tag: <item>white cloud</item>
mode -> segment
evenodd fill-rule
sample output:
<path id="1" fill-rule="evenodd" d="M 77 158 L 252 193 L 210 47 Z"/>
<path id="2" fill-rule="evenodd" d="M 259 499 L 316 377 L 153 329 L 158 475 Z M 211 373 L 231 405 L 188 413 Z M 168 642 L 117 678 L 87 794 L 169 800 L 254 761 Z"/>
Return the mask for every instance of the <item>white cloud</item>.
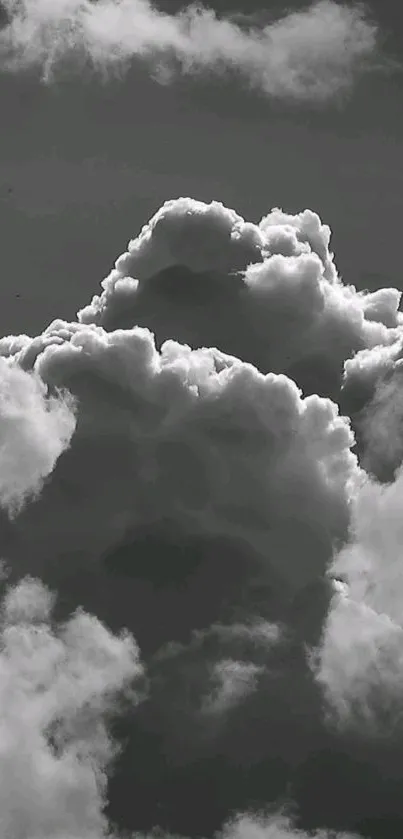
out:
<path id="1" fill-rule="evenodd" d="M 214 835 L 214 839 L 361 839 L 357 834 L 322 829 L 306 831 L 297 827 L 293 818 L 285 813 L 286 808 L 276 810 L 272 807 L 271 812 L 257 813 L 251 811 L 237 813 L 226 823 L 222 829 Z M 176 834 L 170 834 L 160 830 L 152 831 L 146 835 L 138 833 L 132 835 L 130 839 L 181 839 Z"/>
<path id="2" fill-rule="evenodd" d="M 402 423 L 403 413 L 402 386 L 403 329 L 400 324 L 393 342 L 386 346 L 376 346 L 360 352 L 354 357 L 345 362 L 343 397 L 347 410 L 354 415 L 354 422 L 358 432 L 361 462 L 367 470 L 383 481 L 391 481 L 403 460 L 403 442 Z M 388 289 L 386 293 L 393 291 Z"/>
<path id="3" fill-rule="evenodd" d="M 365 14 L 360 4 L 349 6 L 328 0 L 319 0 L 306 10 L 289 13 L 261 27 L 252 23 L 242 25 L 229 18 L 219 17 L 213 10 L 192 4 L 177 14 L 168 14 L 158 10 L 149 0 L 101 0 L 95 3 L 90 0 L 6 0 L 5 5 L 11 20 L 0 36 L 0 54 L 3 66 L 10 70 L 39 64 L 45 79 L 49 80 L 65 60 L 88 61 L 102 72 L 123 68 L 135 58 L 148 62 L 164 83 L 178 72 L 192 74 L 207 71 L 236 74 L 250 87 L 270 96 L 304 100 L 324 100 L 347 90 L 361 70 L 375 65 L 377 60 L 377 27 Z"/>
<path id="4" fill-rule="evenodd" d="M 345 583 L 334 595 L 324 629 L 323 638 L 317 661 L 317 676 L 325 689 L 335 720 L 343 726 L 360 728 L 368 735 L 383 736 L 392 732 L 399 737 L 402 732 L 401 697 L 403 686 L 403 625 L 402 614 L 403 588 L 401 547 L 403 535 L 402 528 L 403 474 L 400 469 L 394 482 L 389 485 L 382 485 L 367 477 L 356 495 L 352 508 L 351 539 L 336 556 L 332 565 L 332 572 Z"/>
<path id="5" fill-rule="evenodd" d="M 295 821 L 281 810 L 276 812 L 273 807 L 272 814 L 248 812 L 236 814 L 230 821 L 226 823 L 222 830 L 215 834 L 215 839 L 360 839 L 356 834 L 329 831 L 325 829 L 306 832 L 305 830 L 299 829 L 295 826 Z M 159 836 L 163 839 L 180 839 L 175 836 L 159 832 L 145 837 L 138 834 L 131 839 L 152 839 Z"/>
<path id="6" fill-rule="evenodd" d="M 359 839 L 349 833 L 330 832 L 325 829 L 321 830 L 306 832 L 295 827 L 293 820 L 280 812 L 269 815 L 262 815 L 250 813 L 240 814 L 227 824 L 220 835 L 220 839 Z"/>
<path id="7" fill-rule="evenodd" d="M 38 581 L 27 578 L 8 592 L 3 602 L 0 641 L 0 829 L 2 839 L 17 839 L 22 836 L 38 839 L 97 839 L 110 834 L 103 810 L 105 804 L 107 769 L 116 748 L 106 728 L 107 715 L 114 711 L 119 700 L 143 673 L 136 644 L 128 634 L 115 637 L 94 617 L 79 611 L 62 626 L 52 626 L 53 595 Z"/>
<path id="8" fill-rule="evenodd" d="M 65 390 L 50 393 L 39 376 L 23 370 L 10 359 L 0 358 L 0 505 L 12 514 L 19 511 L 27 499 L 37 496 L 41 489 L 44 481 L 52 471 L 61 453 L 68 447 L 75 429 L 74 401 Z"/>
<path id="9" fill-rule="evenodd" d="M 263 372 L 283 372 L 294 378 L 305 391 L 338 398 L 345 359 L 363 348 L 390 344 L 396 339 L 403 315 L 399 312 L 400 294 L 396 289 L 386 289 L 370 294 L 359 293 L 353 286 L 344 284 L 338 276 L 332 253 L 329 249 L 331 231 L 310 209 L 293 216 L 275 208 L 256 225 L 216 201 L 206 204 L 185 197 L 165 203 L 117 260 L 114 268 L 101 284 L 103 291 L 77 314 L 80 322 L 95 322 L 109 329 L 139 325 L 150 328 L 155 334 L 159 345 L 167 338 L 174 338 L 195 347 L 214 346 L 254 364 Z"/>

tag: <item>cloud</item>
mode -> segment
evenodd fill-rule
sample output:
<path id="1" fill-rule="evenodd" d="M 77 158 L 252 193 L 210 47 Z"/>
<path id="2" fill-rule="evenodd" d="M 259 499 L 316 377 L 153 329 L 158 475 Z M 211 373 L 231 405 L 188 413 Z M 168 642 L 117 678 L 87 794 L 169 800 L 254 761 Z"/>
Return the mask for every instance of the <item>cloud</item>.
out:
<path id="1" fill-rule="evenodd" d="M 257 813 L 253 812 L 237 813 L 224 826 L 220 831 L 215 834 L 215 839 L 360 839 L 356 834 L 335 832 L 326 830 L 311 831 L 307 832 L 296 827 L 294 819 L 286 814 L 286 807 L 278 811 Z M 179 839 L 173 835 L 155 831 L 148 835 L 148 839 L 158 836 L 168 839 Z M 137 833 L 136 839 L 146 839 Z"/>
<path id="2" fill-rule="evenodd" d="M 110 834 L 104 813 L 107 778 L 106 772 L 117 749 L 106 726 L 108 717 L 119 709 L 120 699 L 130 690 L 131 703 L 137 702 L 134 687 L 143 673 L 136 644 L 128 633 L 115 637 L 94 617 L 79 611 L 62 626 L 54 626 L 52 619 L 53 596 L 41 582 L 27 577 L 7 592 L 2 603 L 0 669 L 0 834 L 6 839 L 28 836 L 38 839 L 97 839 Z"/>
<path id="3" fill-rule="evenodd" d="M 344 586 L 335 593 L 324 628 L 322 644 L 319 652 L 317 676 L 325 687 L 334 721 L 341 726 L 360 730 L 368 737 L 391 737 L 400 742 L 402 738 L 401 695 L 403 684 L 403 663 L 402 650 L 403 628 L 401 609 L 403 594 L 401 567 L 403 474 L 400 468 L 394 483 L 383 485 L 367 476 L 358 491 L 352 507 L 351 537 L 334 559 L 330 572 L 344 581 Z"/>
<path id="4" fill-rule="evenodd" d="M 227 824 L 220 835 L 221 839 L 309 839 L 355 839 L 352 834 L 343 833 L 331 834 L 326 830 L 320 830 L 314 833 L 310 832 L 308 833 L 295 827 L 293 820 L 288 816 L 280 812 L 271 815 L 263 814 L 240 814 Z"/>
<path id="5" fill-rule="evenodd" d="M 324 576 L 335 546 L 347 539 L 351 497 L 361 473 L 351 449 L 353 439 L 347 419 L 341 417 L 335 404 L 314 394 L 304 399 L 294 382 L 283 375 L 263 374 L 251 365 L 214 349 L 193 349 L 169 340 L 158 351 L 151 333 L 143 328 L 107 331 L 98 325 L 57 321 L 35 338 L 5 338 L 0 346 L 25 372 L 32 371 L 50 388 L 67 388 L 77 404 L 77 425 L 70 447 L 60 458 L 40 497 L 14 521 L 12 538 L 4 548 L 13 576 L 34 572 L 60 591 L 60 615 L 80 604 L 116 631 L 127 626 L 139 642 L 149 671 L 149 697 L 136 714 L 122 722 L 122 739 L 129 744 L 110 783 L 110 819 L 129 829 L 149 829 L 157 822 L 186 835 L 196 824 L 210 836 L 236 807 L 276 800 L 310 760 L 312 748 L 331 750 L 334 745 L 322 723 L 321 690 L 307 666 L 305 644 L 318 642 L 329 601 Z M 211 783 L 219 785 L 220 796 L 207 807 L 203 798 Z M 307 810 L 314 811 L 312 783 L 304 795 Z M 194 809 L 182 808 L 177 796 L 194 801 Z M 337 769 L 323 773 L 330 789 Z M 350 823 L 343 810 L 335 824 Z M 133 810 L 134 789 L 138 803 Z"/>
<path id="6" fill-rule="evenodd" d="M 330 394 L 355 417 L 379 386 L 390 384 L 389 405 L 395 403 L 401 347 L 400 293 L 392 288 L 366 295 L 341 282 L 330 249 L 330 230 L 310 209 L 293 216 L 276 209 L 253 225 L 216 201 L 209 204 L 183 199 L 166 203 L 128 247 L 102 285 L 102 290 L 72 323 L 56 319 L 39 336 L 8 336 L 0 340 L 0 364 L 10 421 L 3 424 L 14 460 L 3 472 L 4 497 L 30 500 L 1 532 L 1 553 L 15 587 L 6 597 L 3 647 L 28 637 L 30 655 L 20 658 L 21 640 L 4 707 L 24 722 L 24 735 L 31 758 L 8 774 L 4 788 L 11 802 L 11 780 L 25 771 L 24 802 L 6 818 L 26 818 L 32 807 L 37 835 L 99 839 L 112 825 L 140 836 L 150 831 L 209 837 L 255 834 L 282 839 L 330 839 L 329 829 L 385 839 L 385 812 L 402 817 L 400 696 L 402 687 L 400 549 L 401 472 L 390 485 L 381 485 L 358 465 L 350 423 Z M 130 632 L 137 639 L 147 668 L 147 694 L 135 714 L 130 707 L 113 729 L 125 749 L 116 758 L 106 794 L 106 772 L 115 751 L 105 725 L 132 679 L 144 673 Z M 295 802 L 296 819 L 285 818 L 278 809 L 285 798 Z M 43 777 L 54 789 L 43 815 Z M 53 456 L 33 455 L 45 443 Z M 42 578 L 45 585 L 20 578 L 27 574 Z M 10 821 L 10 839 L 23 828 Z M 54 604 L 46 585 L 60 593 Z M 339 580 L 333 591 L 328 573 Z"/>
<path id="7" fill-rule="evenodd" d="M 152 659 L 149 666 L 150 692 L 154 725 L 159 728 L 164 739 L 164 750 L 171 755 L 171 761 L 181 762 L 196 753 L 200 755 L 210 752 L 217 740 L 222 738 L 231 722 L 231 717 L 237 708 L 245 709 L 245 704 L 251 695 L 262 688 L 262 681 L 268 672 L 277 673 L 281 667 L 279 661 L 284 654 L 285 642 L 282 628 L 261 618 L 249 619 L 248 623 L 213 624 L 205 629 L 193 631 L 188 644 L 172 642 L 162 647 Z"/>
<path id="8" fill-rule="evenodd" d="M 323 101 L 348 90 L 359 73 L 380 64 L 377 26 L 368 18 L 360 5 L 347 6 L 328 0 L 319 0 L 305 10 L 287 13 L 263 26 L 246 21 L 242 24 L 229 17 L 220 17 L 211 9 L 192 4 L 176 14 L 162 12 L 148 0 L 102 0 L 96 3 L 85 0 L 4 0 L 9 21 L 0 34 L 0 55 L 3 68 L 14 70 L 39 65 L 44 79 L 49 81 L 67 61 L 87 63 L 101 72 L 122 71 L 136 58 L 150 65 L 154 74 L 165 83 L 179 73 L 187 75 L 210 73 L 238 76 L 247 86 L 268 96 L 307 101 Z"/>
<path id="9" fill-rule="evenodd" d="M 357 834 L 335 832 L 324 829 L 307 833 L 295 825 L 295 820 L 286 813 L 287 808 L 283 808 L 277 811 L 269 812 L 253 812 L 237 813 L 226 823 L 222 829 L 214 834 L 214 839 L 360 839 Z M 132 839 L 173 839 L 180 839 L 174 834 L 170 834 L 159 830 L 155 830 L 145 835 L 137 833 L 133 835 Z"/>
<path id="10" fill-rule="evenodd" d="M 259 570 L 269 565 L 277 578 L 293 591 L 310 582 L 323 567 L 334 539 L 341 538 L 346 526 L 350 482 L 355 480 L 357 465 L 350 448 L 354 441 L 347 421 L 338 415 L 336 404 L 313 395 L 303 400 L 297 386 L 283 375 L 262 374 L 252 366 L 216 350 L 193 350 L 170 340 L 157 352 L 151 332 L 140 328 L 107 332 L 102 327 L 56 321 L 13 356 L 23 369 L 41 377 L 49 388 L 67 388 L 77 402 L 77 428 L 70 448 L 59 461 L 53 479 L 44 489 L 41 499 L 24 513 L 16 524 L 19 531 L 34 541 L 43 558 L 63 549 L 88 552 L 89 556 L 98 556 L 141 527 L 170 521 L 185 533 L 244 541 Z M 307 559 L 303 564 L 295 558 L 293 545 L 305 546 Z M 43 510 L 52 511 L 43 530 Z"/>
<path id="11" fill-rule="evenodd" d="M 354 419 L 360 452 L 360 459 L 366 470 L 384 482 L 392 481 L 403 460 L 403 447 L 402 424 L 403 411 L 401 379 L 403 332 L 400 324 L 393 342 L 386 346 L 378 346 L 359 352 L 354 358 L 346 360 L 345 365 L 342 398 L 346 409 Z"/>
<path id="12" fill-rule="evenodd" d="M 65 390 L 56 390 L 51 394 L 39 376 L 23 370 L 10 359 L 0 358 L 0 505 L 12 515 L 18 512 L 27 500 L 38 495 L 46 478 L 50 475 L 60 455 L 69 446 L 75 427 L 74 402 Z"/>
<path id="13" fill-rule="evenodd" d="M 372 293 L 361 293 L 340 279 L 329 247 L 331 231 L 310 209 L 293 216 L 275 208 L 257 224 L 249 222 L 217 201 L 206 204 L 186 197 L 165 203 L 117 260 L 114 268 L 102 283 L 102 293 L 77 314 L 82 323 L 95 322 L 108 330 L 140 324 L 153 330 L 159 347 L 169 337 L 194 347 L 213 346 L 253 364 L 263 372 L 287 373 L 308 393 L 317 393 L 339 399 L 344 361 L 361 349 L 382 345 L 388 346 L 396 339 L 403 315 L 399 312 L 400 294 L 396 289 L 385 289 Z"/>

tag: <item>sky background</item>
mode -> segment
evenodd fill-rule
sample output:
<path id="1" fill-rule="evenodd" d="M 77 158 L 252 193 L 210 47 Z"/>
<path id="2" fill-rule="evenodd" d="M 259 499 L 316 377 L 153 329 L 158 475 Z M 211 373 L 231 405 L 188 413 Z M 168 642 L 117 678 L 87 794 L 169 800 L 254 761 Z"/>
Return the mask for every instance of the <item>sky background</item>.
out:
<path id="1" fill-rule="evenodd" d="M 328 103 L 324 106 L 292 105 L 244 91 L 235 83 L 201 79 L 182 79 L 167 87 L 153 81 L 144 67 L 136 63 L 124 78 L 106 83 L 88 76 L 65 77 L 46 87 L 34 72 L 0 76 L 0 108 L 3 115 L 0 143 L 0 223 L 2 255 L 2 297 L 0 331 L 35 333 L 54 317 L 70 317 L 86 302 L 121 251 L 165 200 L 182 196 L 221 201 L 254 222 L 276 205 L 292 213 L 311 207 L 331 226 L 337 265 L 345 281 L 361 287 L 401 286 L 401 225 L 403 202 L 401 153 L 403 136 L 403 73 L 368 75 L 359 81 L 344 104 Z M 402 12 L 399 0 L 373 0 L 367 6 L 381 27 L 381 38 L 389 55 L 396 59 L 401 53 Z M 235 10 L 264 10 L 276 16 L 284 4 L 217 0 L 212 4 L 220 14 Z M 182 4 L 168 0 L 159 7 L 173 11 Z M 307 8 L 308 3 L 293 3 L 288 8 Z"/>

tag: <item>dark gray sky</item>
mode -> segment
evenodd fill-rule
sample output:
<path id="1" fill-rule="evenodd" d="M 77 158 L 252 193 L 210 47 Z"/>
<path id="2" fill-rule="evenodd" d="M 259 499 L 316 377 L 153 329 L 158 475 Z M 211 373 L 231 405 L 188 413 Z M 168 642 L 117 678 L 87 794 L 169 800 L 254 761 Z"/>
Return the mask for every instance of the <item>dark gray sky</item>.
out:
<path id="1" fill-rule="evenodd" d="M 0 332 L 37 332 L 53 317 L 71 317 L 97 290 L 97 285 L 128 241 L 167 198 L 187 195 L 207 201 L 218 199 L 253 221 L 276 205 L 294 213 L 308 207 L 318 212 L 331 227 L 337 263 L 345 280 L 359 286 L 402 285 L 400 232 L 403 204 L 401 153 L 403 128 L 403 74 L 369 76 L 359 82 L 346 104 L 321 108 L 280 104 L 217 81 L 181 81 L 168 87 L 157 84 L 137 64 L 123 80 L 103 84 L 98 80 L 65 78 L 46 88 L 33 73 L 0 76 L 0 108 L 3 116 L 0 140 L 0 221 L 2 256 L 2 298 Z M 386 50 L 399 56 L 399 0 L 371 0 L 371 12 L 380 23 Z M 215 0 L 216 11 L 241 10 L 253 11 L 251 2 Z M 277 14 L 286 4 L 254 1 L 255 9 Z M 164 7 L 173 10 L 182 4 L 171 1 Z M 287 8 L 308 6 L 289 2 Z"/>

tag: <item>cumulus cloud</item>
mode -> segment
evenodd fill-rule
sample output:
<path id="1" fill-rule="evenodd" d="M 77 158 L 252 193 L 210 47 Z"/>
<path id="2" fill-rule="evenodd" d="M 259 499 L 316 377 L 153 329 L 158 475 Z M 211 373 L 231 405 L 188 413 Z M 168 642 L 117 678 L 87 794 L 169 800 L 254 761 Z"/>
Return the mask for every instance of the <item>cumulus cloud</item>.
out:
<path id="1" fill-rule="evenodd" d="M 389 346 L 396 338 L 403 317 L 399 311 L 400 293 L 393 288 L 364 294 L 340 279 L 329 247 L 331 231 L 310 209 L 293 216 L 275 208 L 257 224 L 247 222 L 235 212 L 214 201 L 209 204 L 184 198 L 165 203 L 117 260 L 114 268 L 101 284 L 104 291 L 77 314 L 80 322 L 101 324 L 108 330 L 138 324 L 149 328 L 155 333 L 158 345 L 170 337 L 194 347 L 214 346 L 252 363 L 263 372 L 286 372 L 307 392 L 338 398 L 345 359 L 362 349 L 381 345 Z"/>
<path id="2" fill-rule="evenodd" d="M 30 757 L 20 770 L 27 773 L 21 819 L 33 810 L 38 836 L 101 837 L 112 823 L 139 836 L 157 826 L 163 834 L 294 839 L 366 836 L 385 839 L 385 811 L 401 817 L 401 739 L 402 640 L 400 567 L 402 474 L 384 486 L 365 473 L 361 442 L 359 467 L 350 424 L 331 395 L 354 417 L 386 387 L 385 416 L 397 401 L 402 327 L 399 292 L 393 288 L 367 294 L 341 282 L 330 248 L 330 230 L 312 210 L 290 216 L 277 208 L 254 225 L 221 204 L 180 199 L 166 203 L 130 244 L 102 285 L 102 290 L 72 323 L 56 319 L 39 336 L 8 336 L 0 340 L 8 464 L 2 473 L 5 499 L 30 498 L 2 534 L 1 555 L 7 559 L 12 585 L 28 572 L 60 592 L 52 617 L 52 599 L 44 585 L 26 580 L 8 593 L 4 608 L 3 655 L 17 664 L 5 680 L 4 713 L 23 717 Z M 147 666 L 147 697 L 119 723 L 118 738 L 127 748 L 116 758 L 106 800 L 106 769 L 114 750 L 104 722 L 133 677 L 142 675 L 137 648 L 125 628 L 137 638 Z M 51 800 L 42 814 L 42 779 L 54 784 L 59 823 Z M 297 819 L 288 819 L 277 809 L 284 798 L 296 802 Z M 18 762 L 4 783 L 5 795 L 12 801 L 10 784 L 20 771 Z M 396 780 L 396 796 L 378 777 Z M 10 821 L 10 839 L 23 830 Z M 398 446 L 393 446 L 394 469 L 399 466 Z"/>
<path id="3" fill-rule="evenodd" d="M 227 822 L 221 830 L 214 835 L 214 839 L 361 839 L 356 834 L 335 832 L 322 829 L 307 832 L 297 827 L 293 818 L 287 814 L 287 807 L 277 811 L 269 812 L 253 812 L 237 813 Z M 179 837 L 156 829 L 147 835 L 147 839 L 158 837 L 165 839 L 179 839 Z M 131 839 L 146 839 L 143 834 L 135 834 Z"/>
<path id="4" fill-rule="evenodd" d="M 403 460 L 403 443 L 402 426 L 403 410 L 401 385 L 403 348 L 403 332 L 400 326 L 392 343 L 386 346 L 377 346 L 360 352 L 353 358 L 346 360 L 345 366 L 342 398 L 347 410 L 354 418 L 360 450 L 361 460 L 366 469 L 382 481 L 392 481 Z"/>
<path id="5" fill-rule="evenodd" d="M 97 839 L 110 834 L 104 812 L 108 767 L 115 753 L 115 745 L 108 733 L 107 719 L 119 706 L 119 699 L 131 688 L 131 701 L 135 703 L 136 695 L 132 688 L 143 673 L 136 644 L 128 634 L 113 636 L 96 618 L 79 611 L 63 625 L 55 626 L 52 620 L 53 596 L 38 580 L 27 578 L 8 590 L 2 604 L 0 658 L 0 824 L 2 838 L 9 839 L 26 836 L 42 839 Z"/>
<path id="6" fill-rule="evenodd" d="M 25 372 L 9 358 L 1 357 L 0 362 L 0 505 L 11 514 L 17 513 L 28 499 L 37 496 L 41 489 L 45 480 L 52 471 L 61 453 L 68 447 L 75 429 L 75 419 L 74 402 L 67 392 L 60 390 L 50 393 L 40 377 L 30 372 Z"/>
<path id="7" fill-rule="evenodd" d="M 401 697 L 403 682 L 402 634 L 403 630 L 401 610 L 403 593 L 401 567 L 403 474 L 400 469 L 395 481 L 388 485 L 383 485 L 366 476 L 354 500 L 351 525 L 351 539 L 336 556 L 332 564 L 331 572 L 345 583 L 334 595 L 324 629 L 323 641 L 318 660 L 318 677 L 324 686 L 336 721 L 339 725 L 362 729 L 366 735 L 402 737 Z"/>
<path id="8" fill-rule="evenodd" d="M 323 101 L 348 90 L 359 73 L 380 64 L 377 26 L 371 21 L 360 4 L 348 6 L 328 0 L 319 0 L 305 10 L 287 13 L 263 26 L 247 19 L 242 23 L 231 17 L 222 17 L 203 5 L 191 4 L 175 14 L 163 12 L 149 0 L 34 0 L 4 0 L 9 21 L 0 34 L 0 57 L 3 68 L 14 70 L 35 65 L 40 67 L 45 80 L 50 80 L 65 61 L 88 63 L 102 73 L 125 69 L 135 58 L 145 61 L 164 84 L 179 73 L 190 75 L 206 72 L 237 76 L 249 87 L 269 96 L 301 100 Z"/>
<path id="9" fill-rule="evenodd" d="M 238 815 L 225 826 L 223 831 L 219 835 L 221 839 L 309 839 L 354 839 L 352 834 L 342 833 L 329 833 L 326 829 L 307 833 L 303 830 L 298 829 L 290 817 L 280 812 L 271 815 L 263 814 L 251 814 L 247 813 Z"/>
<path id="10" fill-rule="evenodd" d="M 360 839 L 356 834 L 335 832 L 322 829 L 307 832 L 297 827 L 293 818 L 287 814 L 287 808 L 285 807 L 277 811 L 269 812 L 248 812 L 235 814 L 224 826 L 220 831 L 215 834 L 215 839 Z M 177 839 L 179 838 L 159 831 L 155 831 L 148 835 L 148 839 L 154 836 L 161 836 L 165 839 Z M 136 833 L 136 839 L 146 839 L 137 834 Z"/>
<path id="11" fill-rule="evenodd" d="M 335 544 L 347 536 L 351 490 L 360 475 L 351 447 L 353 440 L 349 425 L 332 402 L 314 395 L 303 398 L 295 383 L 283 375 L 263 374 L 251 365 L 214 349 L 193 349 L 169 340 L 158 351 L 151 333 L 139 327 L 107 332 L 100 325 L 55 321 L 38 337 L 3 340 L 1 349 L 24 373 L 39 376 L 49 389 L 67 388 L 77 403 L 77 426 L 69 449 L 63 453 L 40 497 L 16 518 L 11 539 L 3 548 L 15 577 L 30 570 L 61 590 L 62 610 L 81 604 L 116 630 L 126 625 L 135 635 L 152 670 L 151 695 L 137 722 L 129 719 L 127 737 L 132 744 L 148 730 L 163 741 L 172 766 L 195 760 L 204 738 L 203 755 L 211 761 L 218 743 L 227 765 L 235 759 L 242 772 L 249 763 L 268 759 L 271 774 L 276 760 L 292 766 L 309 753 L 309 733 L 321 726 L 302 644 L 318 632 L 328 599 L 321 592 L 309 618 L 301 614 L 301 596 L 321 581 Z M 148 828 L 155 813 L 147 810 L 147 766 L 158 770 L 161 758 L 151 743 L 140 784 L 140 816 L 127 799 L 123 824 L 141 827 L 141 810 Z M 285 620 L 294 640 L 280 656 L 274 634 L 262 629 Z M 176 656 L 153 658 L 171 640 L 183 645 Z M 228 813 L 229 799 L 224 795 L 219 813 L 212 809 L 215 829 Z M 117 775 L 126 791 L 134 772 L 132 762 Z M 269 798 L 274 794 L 279 780 L 267 782 Z M 257 621 L 251 629 L 239 629 L 253 617 Z M 190 736 L 184 748 L 181 734 L 186 728 Z M 207 641 L 198 641 L 193 630 L 199 630 Z M 187 699 L 190 684 L 195 705 Z M 298 686 L 298 703 L 290 702 Z M 283 784 L 288 768 L 277 776 Z M 171 824 L 181 826 L 179 812 Z M 188 672 L 192 660 L 194 686 Z M 248 734 L 253 719 L 255 735 Z"/>
<path id="12" fill-rule="evenodd" d="M 115 546 L 139 527 L 165 521 L 177 522 L 184 533 L 228 537 L 245 543 L 259 569 L 267 567 L 292 591 L 312 581 L 323 567 L 334 540 L 342 537 L 346 527 L 350 486 L 357 473 L 356 459 L 349 449 L 354 441 L 348 424 L 331 401 L 314 395 L 303 399 L 296 385 L 283 375 L 262 374 L 252 366 L 214 349 L 195 350 L 168 340 L 158 352 L 150 331 L 139 328 L 109 332 L 98 326 L 56 321 L 12 357 L 26 371 L 30 370 L 52 388 L 68 388 L 78 403 L 77 428 L 70 448 L 59 461 L 52 482 L 42 491 L 43 509 L 52 510 L 43 529 L 42 500 L 31 506 L 16 524 L 22 535 L 32 533 L 29 525 L 39 522 L 34 541 L 43 558 L 63 549 L 83 550 L 94 556 Z M 303 545 L 307 560 L 297 561 Z"/>

